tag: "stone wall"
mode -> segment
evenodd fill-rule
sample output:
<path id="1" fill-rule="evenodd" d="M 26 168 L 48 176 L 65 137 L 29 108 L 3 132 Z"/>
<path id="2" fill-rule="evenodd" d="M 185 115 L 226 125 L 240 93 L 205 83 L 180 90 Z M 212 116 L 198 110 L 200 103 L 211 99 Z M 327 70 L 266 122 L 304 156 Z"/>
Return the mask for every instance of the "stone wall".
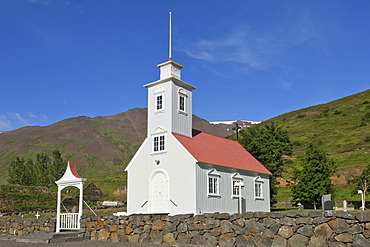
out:
<path id="1" fill-rule="evenodd" d="M 334 212 L 327 212 L 313 211 L 309 212 L 301 211 L 292 211 L 285 213 L 276 212 L 266 213 L 258 212 L 232 215 L 215 213 L 194 216 L 190 215 L 182 215 L 172 216 L 162 215 L 114 216 L 82 217 L 79 236 L 87 240 L 93 240 L 115 242 L 121 241 L 126 242 L 177 244 L 187 244 L 211 246 L 266 246 L 283 247 L 316 246 L 341 247 L 356 246 L 360 247 L 370 246 L 370 212 L 347 213 L 342 211 Z M 50 220 L 40 219 L 0 219 L 0 234 L 20 236 L 41 232 L 55 232 L 55 219 Z"/>
<path id="2" fill-rule="evenodd" d="M 309 212 L 299 211 L 291 211 L 284 214 L 279 212 L 263 213 L 258 212 L 232 215 L 226 214 L 209 214 L 193 216 L 189 215 L 179 215 L 175 216 L 155 215 L 126 216 L 116 217 L 112 216 L 104 217 L 83 217 L 82 222 L 82 228 L 79 234 L 83 239 L 116 242 L 122 241 L 127 242 L 177 244 L 189 244 L 211 246 L 287 246 L 297 247 L 302 246 L 327 246 L 331 247 L 362 246 L 370 246 L 370 212 L 349 213 L 343 212 L 327 212 L 313 211 Z"/>
<path id="3" fill-rule="evenodd" d="M 56 220 L 54 219 L 51 220 L 47 219 L 1 219 L 0 217 L 0 234 L 7 235 L 21 236 L 25 236 L 33 233 L 46 232 L 55 232 Z"/>

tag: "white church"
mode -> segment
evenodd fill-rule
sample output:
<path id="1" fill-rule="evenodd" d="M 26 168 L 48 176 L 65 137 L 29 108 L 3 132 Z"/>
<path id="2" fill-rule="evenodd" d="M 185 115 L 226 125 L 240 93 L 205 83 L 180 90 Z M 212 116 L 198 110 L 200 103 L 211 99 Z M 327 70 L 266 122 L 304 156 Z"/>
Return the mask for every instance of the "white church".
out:
<path id="1" fill-rule="evenodd" d="M 237 142 L 192 129 L 192 92 L 195 87 L 181 80 L 181 70 L 183 66 L 175 62 L 170 58 L 167 62 L 157 65 L 160 69 L 160 79 L 144 86 L 148 89 L 148 116 L 147 137 L 142 144 L 126 168 L 128 175 L 128 197 L 127 214 L 199 214 L 219 212 L 233 213 L 253 211 L 270 211 L 269 171 Z"/>

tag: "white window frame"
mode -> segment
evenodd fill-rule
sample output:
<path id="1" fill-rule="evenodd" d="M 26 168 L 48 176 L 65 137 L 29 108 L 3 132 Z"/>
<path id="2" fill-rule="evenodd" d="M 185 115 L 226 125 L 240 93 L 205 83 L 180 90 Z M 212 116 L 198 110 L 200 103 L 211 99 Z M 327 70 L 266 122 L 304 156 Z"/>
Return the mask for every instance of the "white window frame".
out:
<path id="1" fill-rule="evenodd" d="M 242 182 L 243 184 L 243 179 L 240 175 L 239 173 L 236 173 L 231 176 L 231 193 L 232 197 L 237 197 L 238 199 L 241 192 L 240 190 L 239 192 L 240 187 L 238 185 L 236 188 L 235 183 L 238 182 Z"/>
<path id="2" fill-rule="evenodd" d="M 166 150 L 167 144 L 167 131 L 161 128 L 157 128 L 157 130 L 152 133 L 152 154 L 156 154 L 160 153 L 167 152 L 167 148 Z"/>
<path id="3" fill-rule="evenodd" d="M 165 151 L 165 135 L 158 135 L 153 137 L 153 152 L 161 152 Z"/>
<path id="4" fill-rule="evenodd" d="M 160 87 L 154 92 L 154 111 L 155 113 L 159 113 L 164 112 L 165 106 L 164 104 L 165 100 L 165 92 L 164 88 Z M 159 104 L 159 98 L 161 98 L 160 102 L 161 104 Z M 159 105 L 162 107 L 158 109 Z"/>
<path id="5" fill-rule="evenodd" d="M 179 111 L 187 112 L 186 111 L 186 99 L 184 95 L 180 94 L 179 95 Z"/>
<path id="6" fill-rule="evenodd" d="M 156 95 L 155 98 L 155 111 L 162 111 L 163 109 L 163 101 L 164 97 L 163 96 L 165 95 L 161 94 L 158 94 L 160 95 Z M 160 105 L 159 103 L 160 101 Z"/>
<path id="7" fill-rule="evenodd" d="M 253 185 L 254 193 L 254 198 L 257 199 L 264 199 L 263 194 L 263 183 L 264 183 L 262 179 L 261 180 L 260 176 L 259 176 L 254 179 L 254 187 Z"/>
<path id="8" fill-rule="evenodd" d="M 188 97 L 184 89 L 179 89 L 178 92 L 178 112 L 183 114 L 187 114 L 187 97 Z M 183 99 L 183 109 L 181 109 L 181 99 Z"/>
<path id="9" fill-rule="evenodd" d="M 214 168 L 207 173 L 207 196 L 210 197 L 220 197 L 220 178 L 221 176 Z M 210 185 L 212 180 L 212 188 Z"/>

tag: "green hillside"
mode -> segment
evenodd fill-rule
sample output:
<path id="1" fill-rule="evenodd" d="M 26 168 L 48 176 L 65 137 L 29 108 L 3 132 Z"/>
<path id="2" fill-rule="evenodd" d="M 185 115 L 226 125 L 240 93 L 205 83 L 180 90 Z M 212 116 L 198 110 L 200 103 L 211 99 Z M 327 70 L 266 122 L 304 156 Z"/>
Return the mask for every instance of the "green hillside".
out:
<path id="1" fill-rule="evenodd" d="M 35 126 L 26 127 L 0 134 L 0 184 L 7 184 L 9 164 L 15 159 L 17 155 L 33 159 L 38 152 L 49 154 L 55 149 L 59 150 L 65 160 L 75 161 L 78 172 L 81 176 L 96 184 L 105 194 L 105 199 L 111 200 L 114 191 L 125 188 L 127 179 L 127 175 L 124 169 L 146 137 L 147 119 L 147 109 L 143 108 L 136 108 L 111 116 L 100 116 L 92 118 L 86 117 L 78 117 L 67 119 L 45 127 Z M 196 116 L 193 116 L 193 126 L 197 129 L 220 136 L 226 136 L 228 132 L 222 127 L 211 124 L 207 121 Z"/>
<path id="2" fill-rule="evenodd" d="M 321 141 L 326 152 L 333 158 L 335 158 L 340 168 L 346 168 L 358 166 L 363 166 L 370 161 L 369 157 L 370 137 L 370 89 L 363 92 L 350 96 L 325 104 L 310 107 L 284 114 L 264 122 L 265 123 L 273 121 L 278 122 L 287 129 L 291 137 L 294 147 L 294 157 L 303 153 L 307 143 L 314 141 Z"/>
<path id="3" fill-rule="evenodd" d="M 273 121 L 278 123 L 288 131 L 293 143 L 293 160 L 303 154 L 309 142 L 321 142 L 323 148 L 331 158 L 335 160 L 338 167 L 337 177 L 332 178 L 337 187 L 337 200 L 348 199 L 352 197 L 350 190 L 353 188 L 347 184 L 347 180 L 351 175 L 360 173 L 365 165 L 370 161 L 370 89 L 366 91 L 324 104 L 318 105 L 287 113 L 268 120 L 260 124 L 265 124 Z M 300 165 L 296 162 L 291 162 L 287 168 L 287 172 L 284 177 L 289 179 L 293 166 Z M 289 199 L 289 188 L 282 188 L 280 192 L 284 192 L 285 194 L 280 194 L 280 199 Z M 355 197 L 351 199 L 359 199 Z"/>

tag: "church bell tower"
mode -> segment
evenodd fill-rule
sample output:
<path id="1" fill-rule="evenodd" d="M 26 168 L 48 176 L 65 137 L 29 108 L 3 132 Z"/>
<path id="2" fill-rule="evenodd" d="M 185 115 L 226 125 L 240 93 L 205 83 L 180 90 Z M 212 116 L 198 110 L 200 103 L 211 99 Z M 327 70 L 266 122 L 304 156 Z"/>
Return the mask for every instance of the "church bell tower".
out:
<path id="1" fill-rule="evenodd" d="M 192 137 L 192 91 L 195 87 L 181 80 L 181 70 L 183 66 L 169 59 L 168 61 L 158 65 L 160 69 L 160 80 L 145 85 L 148 90 L 148 130 L 147 128 L 148 137 L 160 128 L 163 131 L 176 133 L 190 137 Z"/>
<path id="2" fill-rule="evenodd" d="M 174 132 L 185 136 L 192 137 L 192 91 L 195 87 L 181 80 L 181 70 L 183 66 L 177 63 L 172 60 L 172 40 L 171 36 L 172 26 L 172 16 L 170 11 L 169 44 L 169 57 L 168 61 L 158 65 L 160 69 L 160 80 L 144 85 L 148 90 L 148 126 L 147 133 L 148 137 L 160 133 Z"/>

